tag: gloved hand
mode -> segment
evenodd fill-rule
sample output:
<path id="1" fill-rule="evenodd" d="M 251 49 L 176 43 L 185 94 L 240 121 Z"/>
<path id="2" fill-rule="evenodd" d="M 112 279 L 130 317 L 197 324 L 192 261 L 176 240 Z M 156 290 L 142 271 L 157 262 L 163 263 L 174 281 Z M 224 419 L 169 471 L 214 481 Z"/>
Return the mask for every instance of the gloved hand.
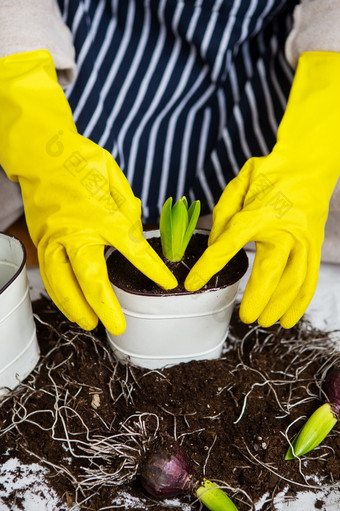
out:
<path id="1" fill-rule="evenodd" d="M 177 286 L 176 279 L 142 236 L 141 202 L 135 197 L 125 177 L 109 153 L 94 143 L 78 134 L 65 96 L 57 81 L 56 73 L 51 55 L 45 49 L 10 56 L 0 59 L 0 162 L 10 179 L 19 181 L 22 192 L 26 218 L 31 237 L 37 248 L 42 277 L 47 290 L 53 300 L 69 319 L 76 322 L 85 329 L 93 329 L 96 325 L 99 317 L 107 329 L 114 334 L 121 334 L 125 328 L 125 319 L 109 282 L 104 255 L 105 246 L 113 245 L 145 274 L 165 289 Z"/>
<path id="2" fill-rule="evenodd" d="M 256 241 L 256 255 L 251 275 L 246 287 L 240 309 L 240 317 L 246 324 L 256 321 L 264 327 L 269 326 L 279 319 L 284 328 L 291 328 L 303 315 L 314 293 L 317 284 L 325 224 L 328 212 L 330 198 L 340 173 L 340 54 L 324 52 L 307 52 L 300 57 L 287 107 L 278 131 L 276 146 L 268 156 L 250 159 L 244 166 L 237 177 L 228 184 L 213 212 L 213 224 L 207 248 L 186 279 L 186 288 L 191 291 L 197 290 L 218 271 L 249 241 Z"/>

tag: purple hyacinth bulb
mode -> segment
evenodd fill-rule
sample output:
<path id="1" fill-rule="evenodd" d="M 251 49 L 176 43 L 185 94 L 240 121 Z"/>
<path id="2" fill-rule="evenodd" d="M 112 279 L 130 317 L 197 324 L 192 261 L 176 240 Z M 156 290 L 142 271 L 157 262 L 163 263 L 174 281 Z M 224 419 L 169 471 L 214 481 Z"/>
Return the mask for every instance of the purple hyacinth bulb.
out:
<path id="1" fill-rule="evenodd" d="M 170 437 L 164 437 L 158 446 L 152 448 L 142 461 L 139 467 L 139 473 L 141 482 L 146 492 L 155 497 L 162 498 L 170 498 L 188 492 L 192 489 L 195 480 L 193 476 L 194 472 L 189 458 L 176 441 Z"/>
<path id="2" fill-rule="evenodd" d="M 335 366 L 329 370 L 326 376 L 324 383 L 324 389 L 334 413 L 338 416 L 340 415 L 340 367 Z"/>

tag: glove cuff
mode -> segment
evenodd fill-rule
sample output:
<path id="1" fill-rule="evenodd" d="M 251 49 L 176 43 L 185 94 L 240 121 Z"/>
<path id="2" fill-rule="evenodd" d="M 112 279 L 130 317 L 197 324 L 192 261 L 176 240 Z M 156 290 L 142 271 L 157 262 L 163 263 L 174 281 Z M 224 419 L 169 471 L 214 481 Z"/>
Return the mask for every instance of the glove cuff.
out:
<path id="1" fill-rule="evenodd" d="M 32 172 L 32 162 L 42 160 L 46 157 L 46 143 L 59 133 L 70 131 L 77 134 L 70 107 L 62 89 L 58 83 L 56 72 L 51 54 L 46 50 L 37 50 L 4 57 L 0 59 L 0 162 L 9 178 L 16 181 L 23 175 L 27 175 Z M 26 168 L 26 164 L 31 166 Z"/>

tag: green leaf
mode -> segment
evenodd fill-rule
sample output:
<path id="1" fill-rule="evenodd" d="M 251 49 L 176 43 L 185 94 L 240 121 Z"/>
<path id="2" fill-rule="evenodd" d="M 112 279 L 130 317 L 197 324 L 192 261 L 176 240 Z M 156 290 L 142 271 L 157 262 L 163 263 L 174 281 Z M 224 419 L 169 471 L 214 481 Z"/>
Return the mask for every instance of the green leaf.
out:
<path id="1" fill-rule="evenodd" d="M 200 501 L 211 511 L 237 511 L 237 507 L 235 505 L 222 489 L 218 488 L 215 484 L 208 480 L 204 478 L 203 484 L 196 490 L 196 494 Z"/>
<path id="2" fill-rule="evenodd" d="M 162 250 L 163 254 L 168 260 L 172 260 L 172 201 L 174 200 L 170 196 L 165 202 L 162 208 L 160 219 L 160 231 Z"/>
<path id="3" fill-rule="evenodd" d="M 329 403 L 325 403 L 314 412 L 301 429 L 294 439 L 285 456 L 285 460 L 291 460 L 311 451 L 323 441 L 337 422 L 337 418 L 333 412 Z"/>
<path id="4" fill-rule="evenodd" d="M 172 210 L 172 251 L 173 261 L 180 261 L 184 254 L 185 246 L 183 250 L 183 239 L 187 228 L 188 222 L 188 218 L 187 201 L 182 198 L 175 203 Z"/>
<path id="5" fill-rule="evenodd" d="M 182 202 L 183 202 L 186 208 L 187 211 L 188 209 L 188 202 L 186 197 L 184 196 L 180 199 L 178 200 Z"/>
<path id="6" fill-rule="evenodd" d="M 195 230 L 200 213 L 200 201 L 194 201 L 191 205 L 188 211 L 188 224 L 185 235 L 183 239 L 183 253 L 185 253 L 185 251 L 188 245 L 194 231 Z"/>

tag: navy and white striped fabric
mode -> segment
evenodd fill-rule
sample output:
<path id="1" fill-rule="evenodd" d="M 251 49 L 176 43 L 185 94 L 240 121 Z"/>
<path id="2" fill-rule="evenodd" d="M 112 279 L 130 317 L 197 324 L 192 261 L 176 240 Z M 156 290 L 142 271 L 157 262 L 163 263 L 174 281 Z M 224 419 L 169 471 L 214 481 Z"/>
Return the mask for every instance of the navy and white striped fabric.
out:
<path id="1" fill-rule="evenodd" d="M 284 42 L 291 26 L 291 14 L 297 0 L 66 0 L 58 0 L 65 21 L 73 33 L 79 73 L 76 83 L 66 91 L 79 132 L 109 150 L 127 177 L 136 195 L 142 199 L 143 221 L 157 223 L 161 205 L 168 196 L 178 198 L 185 194 L 190 200 L 201 199 L 203 214 L 210 212 L 227 184 L 237 173 L 248 158 L 269 153 L 275 142 L 277 127 L 284 110 L 293 75 L 284 57 Z"/>

